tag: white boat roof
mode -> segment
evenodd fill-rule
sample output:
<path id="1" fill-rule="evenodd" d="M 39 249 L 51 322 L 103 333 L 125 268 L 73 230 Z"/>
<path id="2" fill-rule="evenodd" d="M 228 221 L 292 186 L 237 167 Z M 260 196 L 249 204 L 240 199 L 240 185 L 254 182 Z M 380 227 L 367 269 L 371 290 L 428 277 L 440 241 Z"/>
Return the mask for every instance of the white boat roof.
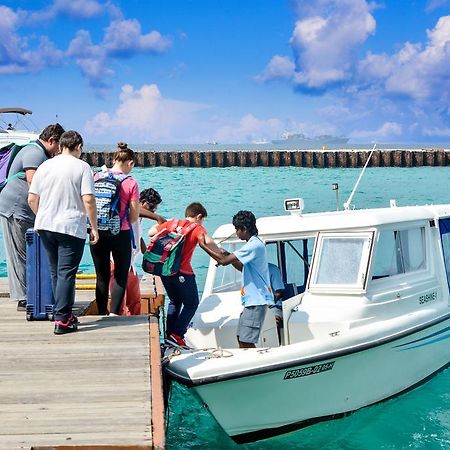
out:
<path id="1" fill-rule="evenodd" d="M 331 212 L 309 213 L 300 215 L 290 214 L 281 216 L 265 217 L 257 219 L 257 227 L 260 236 L 267 239 L 271 236 L 288 235 L 321 231 L 344 230 L 372 227 L 388 224 L 409 222 L 421 220 L 428 220 L 446 217 L 450 217 L 450 204 L 437 205 L 412 206 L 336 211 Z M 232 237 L 236 230 L 232 224 L 224 224 L 213 233 L 213 239 L 222 240 Z"/>

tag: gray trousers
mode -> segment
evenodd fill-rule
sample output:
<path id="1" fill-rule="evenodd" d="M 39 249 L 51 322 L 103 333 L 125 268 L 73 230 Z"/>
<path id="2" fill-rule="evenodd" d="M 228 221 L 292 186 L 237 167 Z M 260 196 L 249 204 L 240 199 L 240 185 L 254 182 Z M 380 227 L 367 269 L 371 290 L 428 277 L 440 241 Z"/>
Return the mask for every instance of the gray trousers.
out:
<path id="1" fill-rule="evenodd" d="M 6 218 L 2 216 L 0 218 L 2 225 L 6 254 L 10 299 L 16 301 L 26 299 L 26 295 L 27 291 L 26 286 L 26 245 L 25 234 L 28 228 L 33 228 L 33 222 L 24 220 L 16 219 L 12 217 Z"/>

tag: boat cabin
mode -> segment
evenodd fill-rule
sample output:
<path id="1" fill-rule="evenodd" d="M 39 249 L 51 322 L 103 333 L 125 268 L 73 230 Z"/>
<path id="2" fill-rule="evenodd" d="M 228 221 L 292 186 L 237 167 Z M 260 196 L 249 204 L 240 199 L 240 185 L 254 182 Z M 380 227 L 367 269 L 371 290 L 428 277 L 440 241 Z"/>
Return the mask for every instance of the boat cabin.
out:
<path id="1" fill-rule="evenodd" d="M 396 207 L 361 210 L 350 210 L 322 213 L 302 214 L 300 201 L 298 207 L 287 205 L 291 213 L 285 216 L 261 218 L 257 222 L 260 238 L 265 242 L 268 261 L 278 267 L 284 285 L 282 307 L 282 328 L 278 327 L 272 309 L 268 309 L 258 347 L 274 347 L 299 343 L 314 339 L 332 339 L 352 329 L 385 321 L 397 320 L 402 317 L 416 315 L 418 321 L 424 321 L 429 313 L 430 318 L 448 309 L 450 274 L 450 205 L 403 207 Z M 188 343 L 195 348 L 208 348 L 212 347 L 237 348 L 236 329 L 242 307 L 240 299 L 241 273 L 232 266 L 216 266 L 215 262 L 211 260 L 200 305 L 186 336 Z M 212 238 L 230 253 L 244 244 L 234 234 L 234 227 L 229 223 L 218 228 Z"/>

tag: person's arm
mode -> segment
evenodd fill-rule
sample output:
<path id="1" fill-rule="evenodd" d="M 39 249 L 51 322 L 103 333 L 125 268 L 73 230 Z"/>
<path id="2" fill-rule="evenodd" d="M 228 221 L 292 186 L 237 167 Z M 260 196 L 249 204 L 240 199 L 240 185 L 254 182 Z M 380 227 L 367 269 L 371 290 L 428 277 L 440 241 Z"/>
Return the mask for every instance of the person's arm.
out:
<path id="1" fill-rule="evenodd" d="M 25 172 L 26 179 L 28 184 L 28 187 L 30 187 L 32 180 L 36 171 L 36 169 L 26 169 Z"/>
<path id="2" fill-rule="evenodd" d="M 222 252 L 220 248 L 216 246 L 219 251 L 215 251 L 206 244 L 205 239 L 204 233 L 199 240 L 199 246 L 212 258 L 217 261 L 219 265 L 227 265 L 232 264 L 237 270 L 242 271 L 243 265 L 233 253 Z"/>
<path id="3" fill-rule="evenodd" d="M 141 252 L 143 255 L 146 251 L 147 247 L 145 243 L 145 242 L 141 236 L 140 242 L 140 246 Z"/>
<path id="4" fill-rule="evenodd" d="M 89 221 L 91 225 L 90 238 L 90 244 L 93 245 L 98 242 L 99 236 L 97 226 L 97 211 L 95 197 L 93 194 L 86 194 L 82 195 L 82 199 Z"/>
<path id="5" fill-rule="evenodd" d="M 140 211 L 139 216 L 143 218 L 146 218 L 154 220 L 160 224 L 166 222 L 167 220 L 163 217 L 159 215 L 154 212 L 148 210 L 144 208 L 141 208 Z"/>
<path id="6" fill-rule="evenodd" d="M 131 200 L 129 206 L 129 212 L 128 217 L 130 224 L 134 223 L 138 220 L 140 211 L 140 204 L 138 200 Z"/>
<path id="7" fill-rule="evenodd" d="M 33 193 L 29 193 L 28 196 L 28 204 L 35 215 L 36 215 L 39 207 L 39 195 Z"/>
<path id="8" fill-rule="evenodd" d="M 158 233 L 159 229 L 158 231 L 158 225 L 154 225 L 153 227 L 149 229 L 148 234 L 149 237 L 151 237 Z"/>

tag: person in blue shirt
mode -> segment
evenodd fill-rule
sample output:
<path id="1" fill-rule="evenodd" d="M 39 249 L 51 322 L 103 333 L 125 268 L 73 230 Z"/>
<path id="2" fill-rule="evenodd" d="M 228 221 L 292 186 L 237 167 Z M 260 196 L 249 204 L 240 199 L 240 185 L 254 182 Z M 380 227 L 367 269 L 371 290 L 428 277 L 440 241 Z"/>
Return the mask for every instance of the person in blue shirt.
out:
<path id="1" fill-rule="evenodd" d="M 231 264 L 238 270 L 242 271 L 242 280 L 241 299 L 244 307 L 239 320 L 237 332 L 238 343 L 241 348 L 254 348 L 259 338 L 260 332 L 268 306 L 274 304 L 274 298 L 270 284 L 268 265 L 266 254 L 265 245 L 258 236 L 258 230 L 256 226 L 256 219 L 253 213 L 249 211 L 240 211 L 232 217 L 237 237 L 247 242 L 241 248 L 232 253 L 225 252 L 217 253 L 209 248 L 201 241 L 200 246 L 221 265 L 227 265 Z"/>

